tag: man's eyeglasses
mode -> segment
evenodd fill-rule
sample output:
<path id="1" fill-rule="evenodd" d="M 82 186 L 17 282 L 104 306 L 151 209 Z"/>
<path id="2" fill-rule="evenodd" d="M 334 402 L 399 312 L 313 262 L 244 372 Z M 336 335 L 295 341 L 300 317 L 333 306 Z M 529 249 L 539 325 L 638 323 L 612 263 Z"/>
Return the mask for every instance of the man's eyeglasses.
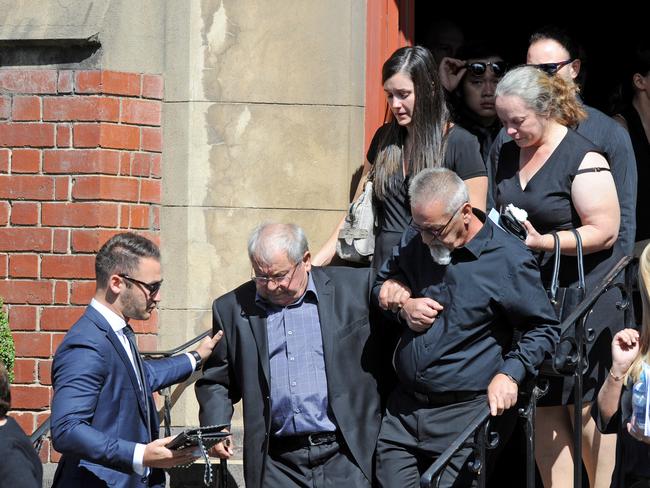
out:
<path id="1" fill-rule="evenodd" d="M 466 202 L 465 202 L 455 210 L 449 219 L 441 228 L 437 229 L 433 229 L 422 227 L 417 224 L 413 221 L 410 225 L 413 229 L 419 233 L 429 235 L 433 237 L 434 239 L 439 240 L 458 212 L 462 209 Z"/>
<path id="2" fill-rule="evenodd" d="M 276 276 L 258 276 L 253 274 L 251 277 L 252 281 L 259 285 L 267 285 L 272 282 L 277 286 L 285 284 L 290 283 L 297 268 L 303 261 L 299 261 L 291 269 L 284 273 L 280 275 Z"/>
<path id="3" fill-rule="evenodd" d="M 550 76 L 554 75 L 563 67 L 573 62 L 575 59 L 569 59 L 564 61 L 556 63 L 529 64 L 528 66 L 534 67 L 543 71 Z"/>
<path id="4" fill-rule="evenodd" d="M 163 282 L 163 280 L 158 281 L 153 283 L 146 283 L 142 281 L 133 278 L 126 274 L 117 274 L 122 278 L 128 280 L 132 282 L 140 285 L 147 289 L 151 297 L 155 296 L 160 289 Z"/>
<path id="5" fill-rule="evenodd" d="M 466 63 L 464 67 L 467 68 L 470 73 L 474 75 L 479 76 L 483 75 L 486 71 L 488 66 L 491 68 L 494 75 L 498 77 L 502 77 L 505 73 L 508 68 L 508 64 L 504 61 L 497 61 L 495 62 L 478 62 Z"/>

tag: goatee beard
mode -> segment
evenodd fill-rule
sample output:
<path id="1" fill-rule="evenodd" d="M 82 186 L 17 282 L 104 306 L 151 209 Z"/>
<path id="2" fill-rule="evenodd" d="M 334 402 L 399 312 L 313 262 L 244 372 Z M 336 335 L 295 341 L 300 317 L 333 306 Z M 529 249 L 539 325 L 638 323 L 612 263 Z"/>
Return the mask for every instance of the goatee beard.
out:
<path id="1" fill-rule="evenodd" d="M 433 244 L 428 246 L 430 251 L 430 254 L 433 260 L 438 264 L 443 266 L 448 265 L 451 261 L 451 250 L 444 246 L 439 244 Z"/>

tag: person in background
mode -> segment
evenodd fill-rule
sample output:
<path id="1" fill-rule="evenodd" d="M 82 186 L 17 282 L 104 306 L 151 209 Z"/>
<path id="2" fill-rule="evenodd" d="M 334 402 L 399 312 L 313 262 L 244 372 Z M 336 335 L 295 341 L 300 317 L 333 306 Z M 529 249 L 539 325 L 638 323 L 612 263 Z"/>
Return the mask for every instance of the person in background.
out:
<path id="1" fill-rule="evenodd" d="M 640 331 L 633 329 L 624 329 L 615 335 L 611 344 L 612 364 L 607 377 L 599 392 L 592 410 L 592 415 L 600 431 L 604 433 L 617 434 L 615 465 L 610 488 L 646 488 L 650 486 L 650 437 L 645 437 L 643 429 L 638 427 L 642 422 L 633 417 L 633 391 L 636 383 L 640 381 L 644 362 L 650 365 L 650 246 L 646 246 L 640 257 L 638 281 L 642 297 L 642 321 Z M 647 395 L 648 376 L 644 381 Z"/>
<path id="2" fill-rule="evenodd" d="M 633 55 L 626 73 L 626 78 L 621 86 L 621 105 L 614 113 L 613 118 L 625 128 L 629 133 L 634 151 L 638 176 L 637 190 L 643 189 L 650 180 L 650 46 L 637 47 Z M 637 256 L 644 248 L 650 238 L 650 195 L 642 191 L 637 191 L 636 220 L 636 228 Z"/>
<path id="3" fill-rule="evenodd" d="M 499 156 L 499 165 L 494 180 L 497 209 L 512 204 L 527 211 L 525 244 L 533 251 L 540 266 L 542 281 L 548 290 L 553 275 L 554 233 L 559 237 L 562 256 L 560 268 L 560 286 L 577 286 L 576 241 L 571 229 L 578 230 L 583 243 L 586 293 L 590 292 L 607 274 L 622 256 L 614 245 L 619 235 L 620 210 L 615 186 L 607 161 L 595 145 L 570 128 L 580 122 L 587 115 L 575 95 L 577 88 L 573 81 L 547 74 L 534 66 L 523 66 L 509 71 L 498 84 L 496 91 L 496 108 L 505 130 L 512 140 L 503 144 Z M 538 403 L 536 419 L 535 453 L 539 470 L 545 486 L 571 486 L 573 478 L 573 425 L 573 377 L 554 378 L 549 379 L 549 391 Z M 585 327 L 594 329 L 595 341 L 588 345 L 589 370 L 584 374 L 583 402 L 587 403 L 582 418 L 588 418 L 588 408 L 605 376 L 609 363 L 608 344 L 623 320 L 623 314 L 615 305 L 621 298 L 620 290 L 614 288 L 600 298 Z M 595 425 L 591 422 L 583 426 L 585 465 L 593 486 L 596 481 L 604 482 L 603 465 L 597 466 L 599 447 L 606 443 L 595 431 Z"/>
<path id="4" fill-rule="evenodd" d="M 494 103 L 494 94 L 497 83 L 506 72 L 508 65 L 500 54 L 488 44 L 481 42 L 463 46 L 458 50 L 458 58 L 443 58 L 439 65 L 440 80 L 448 94 L 448 100 L 454 122 L 476 136 L 479 142 L 483 159 L 487 163 L 492 143 L 502 127 L 495 110 Z"/>
<path id="5" fill-rule="evenodd" d="M 426 38 L 424 45 L 429 49 L 433 56 L 436 63 L 440 64 L 443 58 L 447 57 L 456 58 L 459 50 L 464 43 L 464 35 L 460 27 L 454 22 L 448 18 L 438 17 L 432 21 L 428 28 Z"/>
<path id="6" fill-rule="evenodd" d="M 15 420 L 7 415 L 11 405 L 11 397 L 8 373 L 3 363 L 0 363 L 0 486 L 15 488 L 41 488 L 43 471 L 41 462 L 29 439 L 22 430 Z"/>
<path id="7" fill-rule="evenodd" d="M 438 76 L 438 70 L 430 52 L 423 46 L 399 48 L 383 65 L 382 76 L 386 98 L 392 114 L 392 120 L 377 130 L 368 149 L 364 173 L 357 195 L 361 193 L 366 175 L 372 170 L 375 213 L 378 221 L 375 238 L 375 252 L 373 258 L 373 266 L 377 271 L 390 255 L 392 248 L 399 243 L 400 237 L 411 221 L 408 187 L 409 181 L 422 169 L 432 167 L 446 167 L 456 172 L 465 182 L 468 188 L 472 206 L 485 211 L 487 188 L 486 168 L 481 157 L 477 139 L 463 128 L 451 123 L 446 105 L 443 88 Z M 334 255 L 338 233 L 343 223 L 343 219 L 320 251 L 314 256 L 314 265 L 327 265 Z"/>

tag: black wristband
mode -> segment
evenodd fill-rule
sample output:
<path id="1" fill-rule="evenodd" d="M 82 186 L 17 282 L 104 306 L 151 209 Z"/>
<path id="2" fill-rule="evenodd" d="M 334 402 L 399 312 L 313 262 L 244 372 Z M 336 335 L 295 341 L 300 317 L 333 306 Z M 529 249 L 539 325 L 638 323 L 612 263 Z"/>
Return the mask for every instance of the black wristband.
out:
<path id="1" fill-rule="evenodd" d="M 193 356 L 196 361 L 195 371 L 197 371 L 201 369 L 203 361 L 200 355 L 197 351 L 193 350 L 188 352 Z"/>

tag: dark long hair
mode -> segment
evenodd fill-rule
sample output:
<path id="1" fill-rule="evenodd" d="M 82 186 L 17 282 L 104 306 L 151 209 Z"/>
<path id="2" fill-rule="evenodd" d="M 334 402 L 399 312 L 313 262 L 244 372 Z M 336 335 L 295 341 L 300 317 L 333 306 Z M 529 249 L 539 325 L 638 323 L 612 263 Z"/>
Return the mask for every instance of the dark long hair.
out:
<path id="1" fill-rule="evenodd" d="M 436 64 L 429 50 L 421 46 L 399 48 L 384 64 L 382 70 L 382 82 L 384 83 L 398 72 L 410 77 L 414 85 L 415 101 L 410 130 L 410 157 L 409 172 L 414 175 L 424 168 L 443 166 L 449 116 L 442 87 L 440 83 Z M 397 176 L 402 170 L 403 144 L 406 134 L 406 128 L 400 126 L 397 121 L 393 118 L 380 141 L 374 164 L 374 192 L 381 201 L 390 193 L 396 191 L 399 180 Z"/>

